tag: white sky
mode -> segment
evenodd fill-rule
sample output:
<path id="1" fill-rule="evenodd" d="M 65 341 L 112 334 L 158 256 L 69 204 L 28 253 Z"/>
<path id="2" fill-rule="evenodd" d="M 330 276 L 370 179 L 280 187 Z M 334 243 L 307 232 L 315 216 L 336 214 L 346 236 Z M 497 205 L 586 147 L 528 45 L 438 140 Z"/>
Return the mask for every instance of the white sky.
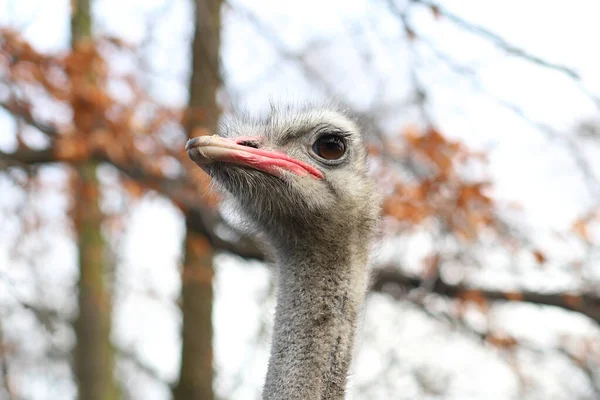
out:
<path id="1" fill-rule="evenodd" d="M 489 171 L 497 199 L 522 205 L 523 222 L 537 232 L 536 239 L 546 250 L 564 256 L 571 248 L 559 249 L 549 237 L 549 229 L 565 229 L 594 203 L 563 145 L 553 142 L 492 99 L 508 100 L 522 108 L 529 117 L 567 134 L 580 120 L 599 114 L 590 100 L 567 78 L 497 51 L 494 47 L 455 28 L 450 22 L 434 20 L 428 10 L 412 14 L 413 26 L 439 49 L 460 64 L 476 69 L 478 80 L 492 98 L 474 89 L 469 79 L 452 74 L 423 48 L 424 67 L 419 75 L 431 94 L 433 115 L 443 133 L 490 153 Z M 397 19 L 389 16 L 383 1 L 312 0 L 279 2 L 263 0 L 240 0 L 234 4 L 242 4 L 262 19 L 290 49 L 299 50 L 321 38 L 337 38 L 334 45 L 308 55 L 311 63 L 350 101 L 364 108 L 372 104 L 401 102 L 407 95 L 408 54 Z M 134 350 L 168 380 L 177 375 L 179 319 L 175 303 L 179 290 L 176 266 L 183 227 L 174 208 L 161 199 L 147 199 L 132 213 L 124 240 L 118 245 L 123 251 L 115 337 L 120 344 Z M 381 295 L 370 298 L 364 331 L 371 348 L 363 344 L 354 381 L 365 382 L 385 366 L 381 356 L 396 351 L 410 364 L 422 365 L 425 377 L 432 366 L 436 375 L 452 374 L 449 392 L 452 399 L 516 399 L 517 385 L 511 370 L 494 355 L 444 332 L 411 309 L 401 309 Z M 442 3 L 455 14 L 497 33 L 509 42 L 540 57 L 576 69 L 588 89 L 600 94 L 600 58 L 595 54 L 593 41 L 600 36 L 599 1 L 492 1 L 457 0 Z M 226 255 L 217 260 L 215 338 L 219 389 L 229 394 L 232 380 L 243 367 L 241 391 L 234 398 L 254 399 L 266 368 L 266 351 L 248 344 L 260 326 L 259 299 L 269 290 L 267 270 L 260 266 L 249 267 Z M 225 17 L 223 64 L 231 91 L 251 109 L 261 109 L 271 96 L 310 97 L 316 90 L 306 88 L 303 77 L 288 63 L 277 61 L 271 48 L 244 19 L 228 12 Z M 176 0 L 161 17 L 155 29 L 152 64 L 166 78 L 153 79 L 153 92 L 170 103 L 185 103 L 190 11 L 187 1 Z M 69 0 L 0 0 L 0 25 L 16 21 L 35 46 L 48 52 L 64 49 L 68 44 Z M 137 43 L 144 37 L 144 19 L 163 3 L 158 0 L 96 0 L 97 28 Z M 508 321 L 520 321 L 518 329 L 538 339 L 542 323 L 560 330 L 567 320 L 578 333 L 591 329 L 585 320 L 561 316 L 560 323 L 553 323 L 554 314 L 540 316 L 533 309 L 510 314 Z M 16 287 L 26 295 L 28 275 L 9 261 L 9 240 L 0 242 L 0 271 L 15 274 Z M 59 268 L 56 262 L 39 269 L 62 288 L 73 282 L 73 266 Z M 562 379 L 549 379 L 540 398 L 569 398 L 569 387 Z M 420 393 L 405 364 L 396 364 L 398 380 L 408 392 L 402 398 L 413 398 Z M 169 394 L 164 388 L 139 379 L 143 399 L 164 399 Z M 59 240 L 49 259 L 74 261 L 72 244 Z M 12 134 L 10 120 L 0 117 L 0 147 L 10 147 Z M 364 66 L 353 46 L 362 42 L 374 53 L 371 62 Z M 397 130 L 411 122 L 409 114 L 389 116 L 386 124 Z M 596 172 L 600 172 L 598 144 L 587 143 L 582 148 L 592 159 Z M 527 282 L 563 282 L 565 276 L 541 274 L 526 277 Z M 349 31 L 367 32 L 350 41 L 346 38 Z M 550 378 L 563 366 L 546 366 Z M 371 393 L 370 398 L 389 398 L 389 393 Z M 381 89 L 374 85 L 382 76 L 387 84 Z M 38 389 L 35 399 L 48 398 L 41 395 L 44 389 Z"/>

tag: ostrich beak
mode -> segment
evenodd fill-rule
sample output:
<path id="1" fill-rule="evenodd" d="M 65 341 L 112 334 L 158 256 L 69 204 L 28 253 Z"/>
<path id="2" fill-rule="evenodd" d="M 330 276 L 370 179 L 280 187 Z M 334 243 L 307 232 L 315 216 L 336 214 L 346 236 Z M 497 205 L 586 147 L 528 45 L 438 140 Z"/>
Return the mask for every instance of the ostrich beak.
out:
<path id="1" fill-rule="evenodd" d="M 291 157 L 282 152 L 276 151 L 259 149 L 242 144 L 257 142 L 259 138 L 225 138 L 214 135 L 212 136 L 201 136 L 189 140 L 185 147 L 190 158 L 200 167 L 217 162 L 223 162 L 251 168 L 279 177 L 283 177 L 283 171 L 287 171 L 300 176 L 310 175 L 321 180 L 324 176 L 321 171 L 306 163 Z"/>

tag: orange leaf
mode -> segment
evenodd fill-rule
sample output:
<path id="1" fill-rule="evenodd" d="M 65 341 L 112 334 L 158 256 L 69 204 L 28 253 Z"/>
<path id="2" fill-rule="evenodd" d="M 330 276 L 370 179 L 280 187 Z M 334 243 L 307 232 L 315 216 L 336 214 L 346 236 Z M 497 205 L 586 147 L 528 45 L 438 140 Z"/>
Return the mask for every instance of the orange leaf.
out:
<path id="1" fill-rule="evenodd" d="M 70 136 L 72 137 L 61 136 L 56 142 L 54 149 L 54 152 L 57 158 L 64 161 L 76 161 L 85 159 L 89 157 L 89 143 L 83 138 Z"/>
<path id="2" fill-rule="evenodd" d="M 518 343 L 516 339 L 512 337 L 503 335 L 498 335 L 490 334 L 486 337 L 486 341 L 493 346 L 506 349 L 510 349 L 515 347 Z"/>
<path id="3" fill-rule="evenodd" d="M 578 309 L 579 308 L 583 305 L 583 298 L 579 295 L 568 294 L 564 294 L 563 296 L 562 294 L 562 299 L 565 303 L 568 306 L 572 308 Z"/>
<path id="4" fill-rule="evenodd" d="M 572 227 L 572 231 L 580 236 L 583 240 L 588 241 L 589 241 L 589 235 L 587 227 L 587 221 L 584 219 L 579 219 L 574 223 Z"/>
<path id="5" fill-rule="evenodd" d="M 381 154 L 381 150 L 379 147 L 372 144 L 368 146 L 367 150 L 369 155 L 372 156 L 378 156 Z"/>
<path id="6" fill-rule="evenodd" d="M 489 307 L 488 302 L 483 293 L 479 290 L 465 290 L 459 294 L 459 298 L 463 300 L 475 303 L 482 311 L 486 311 Z"/>
<path id="7" fill-rule="evenodd" d="M 139 199 L 144 193 L 145 192 L 145 188 L 135 181 L 130 179 L 125 179 L 122 183 L 124 188 L 128 193 L 131 196 L 135 199 Z"/>
<path id="8" fill-rule="evenodd" d="M 425 268 L 424 275 L 427 279 L 431 279 L 437 276 L 439 270 L 440 260 L 439 252 L 429 256 L 424 259 Z"/>
<path id="9" fill-rule="evenodd" d="M 507 292 L 506 294 L 505 292 L 505 296 L 508 300 L 515 301 L 521 301 L 524 299 L 524 295 L 520 292 Z"/>
<path id="10" fill-rule="evenodd" d="M 536 260 L 539 264 L 541 264 L 545 263 L 547 259 L 544 253 L 543 253 L 538 249 L 537 249 L 533 251 L 533 254 Z"/>

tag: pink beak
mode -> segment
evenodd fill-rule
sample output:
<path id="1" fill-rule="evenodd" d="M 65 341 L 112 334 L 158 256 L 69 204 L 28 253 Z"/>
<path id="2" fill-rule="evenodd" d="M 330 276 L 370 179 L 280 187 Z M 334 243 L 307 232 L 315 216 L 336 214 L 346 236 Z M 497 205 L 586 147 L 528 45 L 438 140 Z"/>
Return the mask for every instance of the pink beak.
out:
<path id="1" fill-rule="evenodd" d="M 282 152 L 276 151 L 258 149 L 240 144 L 240 143 L 257 142 L 260 138 L 251 137 L 225 138 L 215 135 L 213 136 L 201 136 L 189 140 L 186 145 L 186 149 L 190 158 L 199 166 L 210 164 L 214 162 L 224 162 L 247 167 L 262 171 L 278 177 L 283 176 L 283 171 L 287 171 L 300 176 L 305 176 L 310 175 L 321 180 L 324 177 L 322 172 L 309 164 L 293 158 Z"/>

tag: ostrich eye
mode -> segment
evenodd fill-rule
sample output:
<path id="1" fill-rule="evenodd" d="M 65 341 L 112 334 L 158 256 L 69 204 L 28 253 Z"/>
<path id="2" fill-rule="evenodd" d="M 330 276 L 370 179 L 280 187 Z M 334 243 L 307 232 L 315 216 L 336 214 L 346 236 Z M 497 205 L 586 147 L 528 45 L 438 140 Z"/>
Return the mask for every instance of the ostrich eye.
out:
<path id="1" fill-rule="evenodd" d="M 336 160 L 341 158 L 345 154 L 346 150 L 346 143 L 344 139 L 339 136 L 332 134 L 326 134 L 317 139 L 314 143 L 312 147 L 313 151 L 320 157 L 326 160 Z"/>

